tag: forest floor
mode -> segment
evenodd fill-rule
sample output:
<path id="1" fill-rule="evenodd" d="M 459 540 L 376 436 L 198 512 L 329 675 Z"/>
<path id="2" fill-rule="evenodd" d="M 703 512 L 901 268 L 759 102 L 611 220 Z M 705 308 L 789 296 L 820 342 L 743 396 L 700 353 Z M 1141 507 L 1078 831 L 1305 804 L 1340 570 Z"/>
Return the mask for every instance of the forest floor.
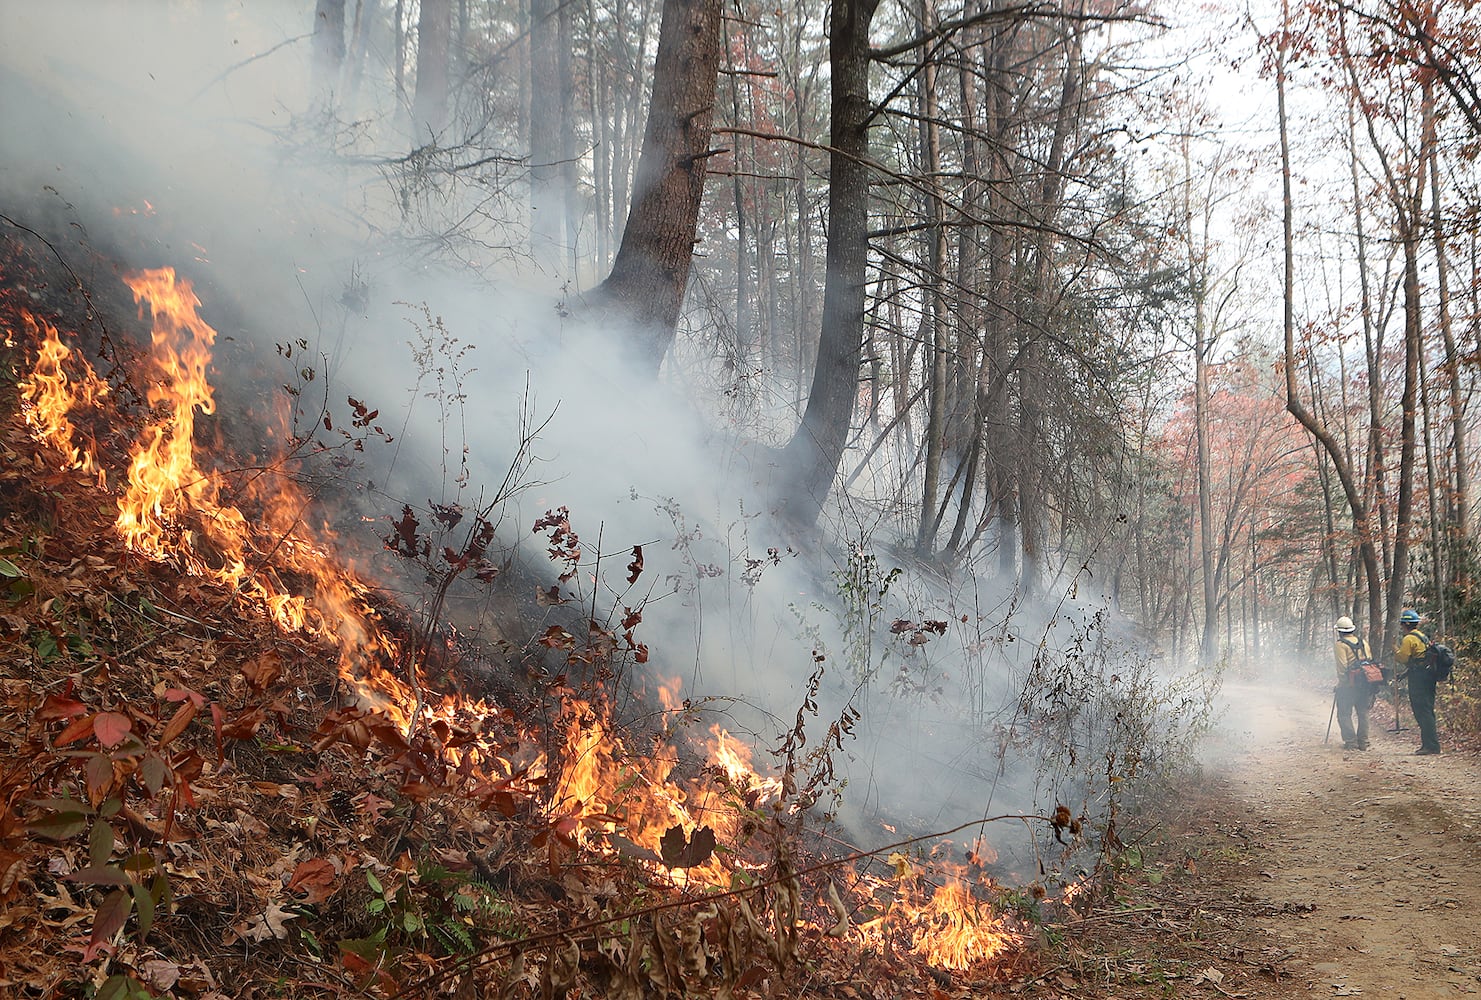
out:
<path id="1" fill-rule="evenodd" d="M 1330 689 L 1300 682 L 1243 684 L 1225 687 L 1233 710 L 1216 736 L 1202 786 L 1184 798 L 1177 827 L 1164 833 L 1157 856 L 1123 901 L 1124 909 L 1093 916 L 1082 928 L 1069 928 L 1068 967 L 1043 978 L 1038 994 L 1086 997 L 1223 996 L 1256 998 L 1368 996 L 1420 1000 L 1481 994 L 1481 865 L 1481 757 L 1451 741 L 1441 756 L 1414 756 L 1419 741 L 1406 705 L 1401 714 L 1408 727 L 1395 733 L 1391 703 L 1374 708 L 1370 751 L 1345 751 L 1335 725 L 1324 741 L 1331 708 Z"/>

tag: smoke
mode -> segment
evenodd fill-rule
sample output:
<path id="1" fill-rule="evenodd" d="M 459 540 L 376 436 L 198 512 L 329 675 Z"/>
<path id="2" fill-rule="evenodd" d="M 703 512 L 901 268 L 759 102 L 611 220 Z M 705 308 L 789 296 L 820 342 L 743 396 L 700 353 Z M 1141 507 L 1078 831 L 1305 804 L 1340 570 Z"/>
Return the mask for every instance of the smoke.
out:
<path id="1" fill-rule="evenodd" d="M 1105 805 L 1095 774 L 1135 767 L 1117 741 L 1179 738 L 1179 733 L 1127 735 L 1105 721 L 1118 713 L 1181 727 L 1192 712 L 1149 666 L 1139 640 L 1114 625 L 1081 577 L 1063 581 L 1057 602 L 1030 606 L 968 566 L 948 575 L 917 564 L 863 509 L 837 511 L 825 542 L 800 538 L 771 517 L 767 450 L 747 443 L 676 378 L 656 383 L 626 369 L 621 330 L 581 328 L 564 307 L 571 292 L 512 246 L 498 212 L 520 201 L 517 188 L 422 185 L 389 163 L 407 150 L 386 78 L 365 81 L 352 135 L 329 156 L 308 91 L 310 4 L 9 4 L 0 38 L 0 204 L 7 215 L 50 232 L 64 252 L 101 246 L 131 267 L 174 265 L 195 280 L 208 318 L 300 389 L 301 427 L 319 420 L 321 403 L 334 427 L 352 426 L 351 396 L 379 413 L 354 475 L 371 525 L 348 539 L 374 552 L 400 504 L 486 503 L 527 443 L 532 460 L 502 511 L 503 539 L 528 566 L 545 566 L 544 543 L 529 528 L 545 511 L 566 506 L 589 564 L 574 586 L 599 616 L 639 606 L 655 672 L 680 677 L 686 697 L 765 749 L 794 727 L 801 705 L 810 749 L 822 747 L 829 724 L 845 721 L 832 748 L 848 831 L 861 839 L 884 839 L 884 821 L 940 829 L 988 814 L 1051 810 L 1056 800 L 1092 815 Z M 448 236 L 439 255 L 432 220 L 474 219 Z M 626 583 L 634 545 L 645 555 L 638 583 Z M 385 576 L 394 577 L 393 555 L 378 553 Z"/>

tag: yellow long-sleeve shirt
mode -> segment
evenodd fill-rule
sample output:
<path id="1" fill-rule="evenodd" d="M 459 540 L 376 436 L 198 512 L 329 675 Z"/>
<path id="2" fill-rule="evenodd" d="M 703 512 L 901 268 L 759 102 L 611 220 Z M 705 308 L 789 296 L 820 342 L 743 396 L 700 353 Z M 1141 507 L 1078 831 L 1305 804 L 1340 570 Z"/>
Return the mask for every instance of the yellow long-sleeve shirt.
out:
<path id="1" fill-rule="evenodd" d="M 1425 651 L 1429 645 L 1429 640 L 1423 632 L 1416 628 L 1405 633 L 1395 645 L 1394 651 L 1397 662 L 1405 667 L 1422 662 Z"/>
<path id="2" fill-rule="evenodd" d="M 1358 660 L 1371 658 L 1368 646 L 1365 640 L 1356 636 L 1343 635 L 1336 640 L 1334 647 L 1334 655 L 1339 682 L 1346 682 L 1348 671 Z"/>

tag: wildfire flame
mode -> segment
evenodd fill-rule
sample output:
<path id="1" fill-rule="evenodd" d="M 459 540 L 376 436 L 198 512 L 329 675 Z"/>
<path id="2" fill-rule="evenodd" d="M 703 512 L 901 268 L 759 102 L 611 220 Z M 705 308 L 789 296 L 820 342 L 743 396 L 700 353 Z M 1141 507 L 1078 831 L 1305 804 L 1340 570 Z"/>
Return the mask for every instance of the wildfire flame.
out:
<path id="1" fill-rule="evenodd" d="M 77 407 L 93 408 L 109 394 L 108 384 L 98 378 L 86 360 L 78 358 L 76 364 L 81 370 L 78 375 L 69 375 L 67 369 L 74 352 L 61 341 L 58 331 L 53 326 L 23 312 L 21 318 L 28 338 L 40 343 L 38 360 L 30 378 L 19 385 L 23 417 L 37 437 L 48 442 L 64 456 L 64 467 L 98 475 L 99 487 L 106 487 L 106 473 L 98 464 L 91 449 L 86 449 L 74 442 L 75 428 L 69 417 L 70 411 Z"/>
<path id="2" fill-rule="evenodd" d="M 152 320 L 153 368 L 146 396 L 151 416 L 141 438 L 131 449 L 117 505 L 116 528 L 129 550 L 223 584 L 249 606 L 261 608 L 280 629 L 321 638 L 339 649 L 339 670 L 368 701 L 407 728 L 420 703 L 401 644 L 379 625 L 371 587 L 329 553 L 335 537 L 326 527 L 311 538 L 302 520 L 312 501 L 291 477 L 268 470 L 233 485 L 230 476 L 197 461 L 197 417 L 214 415 L 216 404 L 208 373 L 216 332 L 199 314 L 200 303 L 190 282 L 167 267 L 126 277 L 143 317 Z M 605 708 L 571 695 L 564 699 L 563 737 L 547 815 L 568 841 L 595 850 L 622 851 L 624 842 L 638 847 L 633 853 L 681 885 L 729 887 L 744 862 L 734 848 L 747 840 L 763 810 L 783 808 L 783 782 L 757 774 L 749 747 L 717 724 L 705 746 L 708 764 L 697 776 L 675 779 L 677 752 L 662 744 L 643 754 L 628 748 Z M 958 970 L 1000 954 L 1020 940 L 987 903 L 973 896 L 970 879 L 951 877 L 927 893 L 902 861 L 895 882 L 864 880 L 865 890 L 890 900 L 883 916 L 855 928 L 865 945 L 884 947 L 895 934 L 907 933 L 911 950 L 935 965 Z M 73 425 L 72 414 L 98 407 L 109 395 L 108 386 L 51 325 L 24 314 L 25 334 L 38 345 L 38 362 L 21 388 L 23 414 L 35 437 L 58 450 L 64 467 L 94 474 L 105 489 L 108 479 L 92 442 Z M 665 865 L 665 838 L 680 829 L 687 839 L 706 826 L 729 850 Z M 422 711 L 450 718 L 456 713 L 490 714 L 497 710 L 480 702 L 447 697 Z M 661 691 L 671 729 L 685 710 L 674 684 Z M 528 772 L 545 776 L 550 767 L 542 754 Z"/>

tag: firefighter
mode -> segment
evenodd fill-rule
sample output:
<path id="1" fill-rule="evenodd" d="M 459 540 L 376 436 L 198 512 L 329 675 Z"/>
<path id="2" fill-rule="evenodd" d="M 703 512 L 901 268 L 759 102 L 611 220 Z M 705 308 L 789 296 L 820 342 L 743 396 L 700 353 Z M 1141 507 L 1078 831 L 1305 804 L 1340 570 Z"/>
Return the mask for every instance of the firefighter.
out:
<path id="1" fill-rule="evenodd" d="M 1369 750 L 1369 712 L 1373 699 L 1373 686 L 1358 665 L 1360 661 L 1371 660 L 1371 654 L 1367 642 L 1357 635 L 1353 619 L 1344 615 L 1335 623 L 1336 637 L 1334 652 L 1338 678 L 1335 692 L 1336 712 L 1345 750 Z"/>
<path id="2" fill-rule="evenodd" d="M 1407 677 L 1410 704 L 1421 735 L 1421 744 L 1415 755 L 1435 755 L 1441 752 L 1438 736 L 1435 712 L 1436 681 L 1429 667 L 1427 652 L 1431 644 L 1428 636 L 1419 629 L 1420 615 L 1413 609 L 1403 609 L 1399 621 L 1406 631 L 1397 643 L 1394 650 L 1401 677 Z"/>

